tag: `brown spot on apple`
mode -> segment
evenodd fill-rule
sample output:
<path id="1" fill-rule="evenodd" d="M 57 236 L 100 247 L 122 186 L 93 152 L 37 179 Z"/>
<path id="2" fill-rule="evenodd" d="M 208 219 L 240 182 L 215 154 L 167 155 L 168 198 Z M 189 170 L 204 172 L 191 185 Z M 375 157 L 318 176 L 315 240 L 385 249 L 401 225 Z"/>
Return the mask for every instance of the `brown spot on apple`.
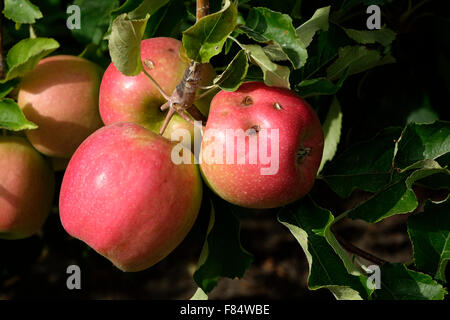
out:
<path id="1" fill-rule="evenodd" d="M 251 97 L 250 96 L 246 96 L 241 103 L 241 105 L 246 106 L 248 106 L 253 104 L 253 101 Z"/>
<path id="2" fill-rule="evenodd" d="M 309 155 L 312 149 L 313 148 L 306 147 L 302 147 L 297 151 L 296 156 L 297 162 L 300 163 Z"/>
<path id="3" fill-rule="evenodd" d="M 153 69 L 155 66 L 154 62 L 149 59 L 146 59 L 142 62 L 144 62 L 144 66 L 148 68 L 149 69 Z"/>
<path id="4" fill-rule="evenodd" d="M 261 126 L 259 125 L 255 125 L 249 128 L 249 133 L 252 134 L 256 134 L 261 130 Z"/>
<path id="5" fill-rule="evenodd" d="M 277 110 L 282 110 L 283 109 L 281 105 L 277 102 L 276 101 L 273 105 L 273 107 Z"/>

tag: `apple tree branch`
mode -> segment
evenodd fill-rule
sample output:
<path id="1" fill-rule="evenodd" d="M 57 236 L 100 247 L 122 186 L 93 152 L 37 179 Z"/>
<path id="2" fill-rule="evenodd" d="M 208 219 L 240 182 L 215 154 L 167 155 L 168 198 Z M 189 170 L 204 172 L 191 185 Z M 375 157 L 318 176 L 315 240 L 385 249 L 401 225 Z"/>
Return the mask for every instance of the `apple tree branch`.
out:
<path id="1" fill-rule="evenodd" d="M 200 84 L 203 64 L 198 62 L 192 61 L 186 70 L 181 81 L 180 82 L 165 104 L 161 108 L 161 110 L 169 109 L 169 110 L 161 128 L 159 134 L 162 135 L 167 127 L 168 124 L 175 113 L 178 113 L 182 118 L 193 124 L 195 119 L 204 123 L 206 119 L 194 104 L 197 90 Z M 197 21 L 209 14 L 209 0 L 197 0 L 196 15 Z"/>

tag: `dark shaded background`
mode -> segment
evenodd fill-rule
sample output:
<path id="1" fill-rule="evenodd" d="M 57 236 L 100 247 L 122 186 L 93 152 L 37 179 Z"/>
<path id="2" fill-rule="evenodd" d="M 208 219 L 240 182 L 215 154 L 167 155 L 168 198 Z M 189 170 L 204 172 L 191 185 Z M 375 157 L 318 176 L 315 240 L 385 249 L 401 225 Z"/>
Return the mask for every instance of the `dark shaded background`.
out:
<path id="1" fill-rule="evenodd" d="M 164 260 L 148 270 L 137 273 L 124 273 L 113 267 L 110 262 L 94 252 L 80 241 L 72 238 L 63 230 L 57 212 L 57 194 L 54 211 L 39 234 L 28 239 L 13 241 L 0 240 L 0 299 L 25 298 L 162 299 L 187 299 L 197 290 L 192 277 L 203 244 L 209 217 L 207 210 L 202 211 L 194 227 L 184 242 Z M 383 16 L 382 23 L 399 33 L 391 49 L 398 63 L 384 66 L 348 78 L 338 94 L 344 113 L 342 136 L 338 153 L 356 142 L 371 138 L 381 129 L 390 126 L 404 126 L 411 112 L 422 108 L 428 99 L 430 107 L 444 120 L 450 120 L 450 19 L 443 0 L 425 1 L 424 5 L 407 17 L 403 15 L 408 5 L 408 0 L 390 1 L 382 7 Z M 308 267 L 303 251 L 288 230 L 276 221 L 276 211 L 258 212 L 242 220 L 242 245 L 254 255 L 254 263 L 241 280 L 223 279 L 210 295 L 210 299 L 251 298 L 274 299 L 334 299 L 328 290 L 309 291 L 306 286 Z M 412 261 L 412 251 L 406 230 L 405 222 L 408 215 L 398 215 L 370 225 L 361 221 L 342 220 L 334 230 L 346 240 L 387 261 L 407 263 Z M 79 54 L 84 46 L 75 40 L 65 27 L 67 1 L 49 1 L 39 3 L 45 18 L 35 27 L 41 36 L 56 37 L 63 49 L 57 53 Z M 356 190 L 349 199 L 339 199 L 322 181 L 318 181 L 312 191 L 320 204 L 338 214 L 362 201 L 368 194 Z M 297 1 L 266 1 L 250 1 L 250 3 L 285 11 L 289 6 L 296 25 L 310 17 L 317 8 L 327 5 L 332 1 L 302 1 L 301 7 L 296 6 Z M 66 287 L 66 268 L 71 264 L 80 265 L 82 272 L 82 290 L 69 291 Z M 365 12 L 366 4 L 354 8 L 343 24 L 347 27 L 364 29 L 367 16 Z M 329 105 L 330 97 L 319 97 L 309 101 L 323 119 L 326 113 L 325 105 Z M 228 57 L 214 59 L 213 65 L 224 65 Z M 155 35 L 169 35 L 166 27 L 162 25 Z M 23 38 L 23 31 L 13 31 L 11 26 L 5 26 L 11 33 Z M 108 61 L 107 56 L 99 58 L 98 63 L 105 65 Z M 63 174 L 58 174 L 58 184 Z M 11 38 L 6 46 L 13 44 Z"/>

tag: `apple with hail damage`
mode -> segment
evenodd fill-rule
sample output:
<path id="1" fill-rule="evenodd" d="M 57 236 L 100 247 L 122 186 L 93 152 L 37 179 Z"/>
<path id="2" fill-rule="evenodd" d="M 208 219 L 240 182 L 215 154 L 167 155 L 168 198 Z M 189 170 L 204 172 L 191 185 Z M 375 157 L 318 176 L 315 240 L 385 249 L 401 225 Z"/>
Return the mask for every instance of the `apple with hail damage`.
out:
<path id="1" fill-rule="evenodd" d="M 234 204 L 251 208 L 271 208 L 281 206 L 297 200 L 307 194 L 312 188 L 322 157 L 324 141 L 323 133 L 319 119 L 307 102 L 289 90 L 283 88 L 271 87 L 259 82 L 246 82 L 235 92 L 220 91 L 213 99 L 201 146 L 201 171 L 209 187 L 222 198 Z M 276 161 L 275 166 L 267 162 Z"/>

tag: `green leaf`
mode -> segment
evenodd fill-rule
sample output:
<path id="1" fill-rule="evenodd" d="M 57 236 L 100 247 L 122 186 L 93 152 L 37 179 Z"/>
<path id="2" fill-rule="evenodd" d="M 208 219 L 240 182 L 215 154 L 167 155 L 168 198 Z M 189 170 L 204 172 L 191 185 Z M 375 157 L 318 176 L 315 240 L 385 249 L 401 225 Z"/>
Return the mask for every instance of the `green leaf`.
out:
<path id="1" fill-rule="evenodd" d="M 437 174 L 443 174 L 450 175 L 450 171 L 446 168 L 441 167 L 439 163 L 435 161 L 430 159 L 426 159 L 415 164 L 411 169 L 419 169 L 412 172 L 406 180 L 407 187 L 410 187 L 417 181 L 425 178 L 432 175 Z"/>
<path id="2" fill-rule="evenodd" d="M 315 74 L 321 72 L 323 68 L 329 64 L 333 59 L 337 57 L 339 48 L 350 44 L 350 41 L 342 29 L 333 24 L 330 24 L 328 30 L 320 32 L 314 41 L 310 45 L 308 48 L 309 57 L 304 67 L 300 71 L 302 80 L 310 79 Z"/>
<path id="3" fill-rule="evenodd" d="M 182 42 L 188 57 L 198 62 L 205 63 L 209 62 L 210 59 L 221 52 L 227 38 L 236 27 L 238 15 L 236 5 L 228 0 L 226 0 L 223 8 L 218 12 L 208 15 L 197 21 L 194 25 L 183 32 Z"/>
<path id="4" fill-rule="evenodd" d="M 190 299 L 191 300 L 208 300 L 208 297 L 206 293 L 200 288 L 198 288 L 194 294 Z"/>
<path id="5" fill-rule="evenodd" d="M 7 96 L 20 82 L 20 80 L 16 78 L 16 79 L 11 80 L 3 83 L 0 82 L 0 98 L 3 98 Z"/>
<path id="6" fill-rule="evenodd" d="M 242 278 L 245 272 L 249 267 L 253 260 L 252 255 L 242 248 L 240 241 L 240 223 L 235 212 L 239 209 L 214 195 L 211 196 L 213 200 L 210 220 L 207 237 L 199 261 L 199 266 L 194 275 L 194 279 L 197 284 L 205 293 L 209 293 L 217 284 L 220 277 L 238 278 Z"/>
<path id="7" fill-rule="evenodd" d="M 264 82 L 264 75 L 261 68 L 253 63 L 249 65 L 249 67 L 245 81 L 255 81 Z"/>
<path id="8" fill-rule="evenodd" d="M 426 159 L 435 159 L 450 152 L 450 122 L 444 121 L 437 121 L 431 124 L 423 124 L 411 123 L 407 125 L 402 134 L 398 144 L 398 149 L 395 158 L 395 165 L 403 170 L 407 170 L 416 163 Z"/>
<path id="9" fill-rule="evenodd" d="M 132 20 L 128 19 L 127 14 L 122 14 L 113 21 L 111 34 L 109 40 L 109 49 L 112 61 L 118 70 L 125 75 L 130 76 L 136 76 L 142 71 L 141 50 L 141 42 L 143 34 L 145 30 L 146 24 L 149 18 L 149 14 L 145 19 Z"/>
<path id="10" fill-rule="evenodd" d="M 363 44 L 370 44 L 379 43 L 383 45 L 383 46 L 387 46 L 391 44 L 395 40 L 396 36 L 395 32 L 388 28 L 384 28 L 379 30 L 365 30 L 361 31 L 361 30 L 348 29 L 344 29 L 347 35 L 358 43 Z"/>
<path id="11" fill-rule="evenodd" d="M 128 13 L 134 10 L 144 2 L 144 0 L 126 0 L 120 7 L 116 9 L 111 12 L 112 17 L 115 18 L 120 15 L 126 13 Z"/>
<path id="12" fill-rule="evenodd" d="M 298 36 L 292 24 L 292 19 L 287 15 L 264 8 L 259 7 L 251 9 L 245 25 L 240 27 L 247 35 L 258 42 L 267 43 L 271 41 L 277 43 L 289 59 L 295 69 L 301 68 L 305 63 L 308 57 L 308 54 L 305 46 Z"/>
<path id="13" fill-rule="evenodd" d="M 148 15 L 146 14 L 152 15 L 160 8 L 169 2 L 169 0 L 126 0 L 120 7 L 116 9 L 111 12 L 111 16 L 114 18 L 122 14 L 127 13 L 129 19 L 134 20 L 144 19 Z"/>
<path id="14" fill-rule="evenodd" d="M 42 13 L 39 8 L 28 0 L 4 0 L 4 8 L 3 13 L 5 16 L 7 18 L 14 21 L 15 23 L 24 24 L 33 24 L 37 21 L 35 20 L 43 17 Z"/>
<path id="15" fill-rule="evenodd" d="M 408 115 L 407 122 L 408 123 L 414 122 L 419 123 L 431 123 L 436 121 L 439 120 L 439 117 L 435 110 L 432 108 L 428 94 L 424 94 L 421 102 L 418 108 L 414 110 Z"/>
<path id="16" fill-rule="evenodd" d="M 270 60 L 275 62 L 284 61 L 288 61 L 289 57 L 282 51 L 281 47 L 277 44 L 270 44 L 263 47 L 264 52 Z"/>
<path id="17" fill-rule="evenodd" d="M 227 39 L 225 43 L 225 48 L 224 52 L 226 56 L 229 53 L 234 42 L 232 38 L 236 38 L 241 34 L 244 32 L 238 28 L 235 28 L 235 29 Z M 241 13 L 239 11 L 238 14 L 236 22 L 237 25 L 241 25 L 245 24 L 245 21 Z"/>
<path id="18" fill-rule="evenodd" d="M 170 1 L 168 0 L 144 0 L 137 8 L 130 12 L 128 14 L 129 19 L 144 19 L 147 15 L 148 14 L 150 16 L 154 14 L 157 10 L 165 5 Z"/>
<path id="19" fill-rule="evenodd" d="M 399 264 L 384 263 L 380 268 L 381 278 L 381 289 L 375 290 L 373 294 L 373 297 L 378 300 L 443 300 L 446 290 L 429 276 L 424 274 L 407 269 L 405 265 Z"/>
<path id="20" fill-rule="evenodd" d="M 14 100 L 10 99 L 2 99 L 0 102 L 0 128 L 14 131 L 18 131 L 28 129 L 35 129 L 39 127 L 26 119 L 19 106 Z"/>
<path id="21" fill-rule="evenodd" d="M 398 214 L 402 214 L 411 212 L 417 208 L 418 202 L 413 190 L 412 189 L 413 184 L 418 180 L 440 173 L 445 173 L 449 171 L 443 168 L 436 162 L 432 160 L 426 160 L 416 165 L 419 169 L 413 172 L 408 176 L 405 174 L 399 176 L 399 179 L 395 179 L 391 184 L 384 189 L 378 192 L 362 204 L 348 211 L 347 216 L 352 219 L 361 219 L 372 224 L 380 221 L 385 218 Z"/>
<path id="22" fill-rule="evenodd" d="M 332 160 L 337 150 L 337 147 L 340 140 L 342 124 L 342 112 L 340 104 L 335 96 L 323 125 L 324 137 L 324 148 L 321 163 L 319 168 L 318 173 L 320 173 L 325 163 Z"/>
<path id="23" fill-rule="evenodd" d="M 401 128 L 387 128 L 380 133 L 371 140 L 355 144 L 345 151 L 324 167 L 323 178 L 327 183 L 340 197 L 344 198 L 348 197 L 353 190 L 358 188 L 370 192 L 377 192 L 390 182 L 393 158 L 394 156 L 395 142 L 401 134 Z"/>
<path id="24" fill-rule="evenodd" d="M 282 208 L 278 216 L 278 221 L 288 228 L 297 240 L 305 253 L 309 265 L 308 288 L 312 290 L 323 288 L 327 288 L 334 294 L 337 299 L 350 300 L 356 300 L 367 299 L 371 292 L 366 285 L 367 281 L 367 277 L 358 273 L 357 269 L 353 265 L 344 251 L 340 246 L 329 228 L 333 222 L 333 215 L 329 211 L 319 207 L 308 196 L 292 204 Z"/>
<path id="25" fill-rule="evenodd" d="M 359 73 L 384 64 L 395 62 L 391 56 L 382 57 L 379 51 L 375 50 L 370 50 L 362 46 L 347 46 L 339 49 L 339 57 L 327 70 L 327 78 L 330 80 L 337 80 L 344 71 L 348 68 L 348 75 Z"/>
<path id="26" fill-rule="evenodd" d="M 246 76 L 248 68 L 248 60 L 244 50 L 240 50 L 234 58 L 227 67 L 224 72 L 214 79 L 213 83 L 218 86 L 222 89 L 228 91 L 233 91 L 237 90 L 244 80 Z"/>
<path id="27" fill-rule="evenodd" d="M 158 36 L 165 36 L 173 38 L 179 38 L 181 35 L 182 25 L 186 23 L 185 19 L 187 15 L 185 4 L 181 1 L 177 0 L 178 1 L 171 1 L 166 5 L 162 7 L 155 12 L 150 16 L 144 36 L 144 38 L 152 38 Z"/>
<path id="28" fill-rule="evenodd" d="M 330 10 L 330 6 L 317 9 L 311 18 L 296 29 L 297 34 L 302 41 L 307 48 L 312 41 L 316 32 L 320 30 L 327 31 L 329 27 L 328 21 Z"/>
<path id="29" fill-rule="evenodd" d="M 439 116 L 438 115 L 433 109 L 424 107 L 417 110 L 412 111 L 408 116 L 407 121 L 407 123 L 415 122 L 416 123 L 431 123 L 437 121 L 435 120 L 439 120 Z"/>
<path id="30" fill-rule="evenodd" d="M 119 1 L 115 0 L 98 0 L 94 1 L 86 0 L 75 0 L 72 4 L 80 6 L 81 24 L 82 28 L 71 30 L 75 38 L 86 45 L 90 43 L 99 44 L 103 38 L 108 29 L 111 19 L 110 12 L 119 5 Z"/>
<path id="31" fill-rule="evenodd" d="M 250 61 L 254 64 L 259 66 L 263 72 L 264 76 L 264 81 L 266 85 L 273 86 L 282 87 L 290 89 L 290 85 L 289 80 L 290 71 L 288 67 L 279 65 L 272 62 L 267 56 L 261 46 L 257 45 L 241 45 L 245 51 Z"/>
<path id="32" fill-rule="evenodd" d="M 337 93 L 342 86 L 344 81 L 347 77 L 348 72 L 344 72 L 338 82 L 335 84 L 325 78 L 317 78 L 308 80 L 304 80 L 297 85 L 296 87 L 302 97 L 305 97 L 321 95 L 333 95 Z"/>
<path id="33" fill-rule="evenodd" d="M 34 69 L 40 60 L 51 53 L 59 47 L 59 43 L 55 40 L 50 38 L 28 38 L 20 41 L 9 50 L 6 60 L 9 68 L 5 79 L 0 82 L 4 83 L 10 80 L 24 75 L 28 72 Z"/>
<path id="34" fill-rule="evenodd" d="M 375 223 L 393 215 L 409 213 L 410 212 L 417 208 L 418 202 L 413 191 L 406 186 L 405 180 L 401 180 L 394 183 L 372 196 L 371 198 L 355 208 L 351 209 L 347 214 L 350 219 L 361 219 L 371 223 Z"/>
<path id="35" fill-rule="evenodd" d="M 409 218 L 407 223 L 408 231 L 413 247 L 414 262 L 417 268 L 425 272 L 430 273 L 438 280 L 446 282 L 445 273 L 447 264 L 450 259 L 450 198 L 442 204 L 437 204 L 427 203 L 422 213 L 414 215 Z"/>
<path id="36" fill-rule="evenodd" d="M 329 27 L 328 18 L 329 16 L 330 6 L 318 9 L 317 9 L 311 18 L 296 29 L 296 33 L 306 48 L 307 48 L 313 39 L 316 32 L 320 30 L 327 31 Z M 286 61 L 290 59 L 282 49 L 279 44 L 270 44 L 263 48 L 267 56 L 273 61 Z"/>
<path id="37" fill-rule="evenodd" d="M 325 78 L 314 78 L 316 79 L 304 80 L 297 85 L 297 90 L 298 88 L 299 93 L 303 98 L 312 96 L 323 95 L 333 95 L 337 93 L 341 86 L 333 84 L 333 83 Z"/>

